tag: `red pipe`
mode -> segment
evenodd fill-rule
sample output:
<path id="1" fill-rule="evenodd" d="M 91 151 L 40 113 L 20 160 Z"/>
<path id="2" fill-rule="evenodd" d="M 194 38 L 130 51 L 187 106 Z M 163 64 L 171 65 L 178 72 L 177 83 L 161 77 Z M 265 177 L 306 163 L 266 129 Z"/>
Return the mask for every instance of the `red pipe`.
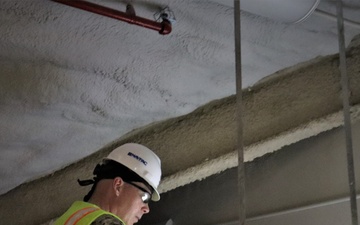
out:
<path id="1" fill-rule="evenodd" d="M 158 31 L 160 34 L 165 35 L 170 33 L 172 29 L 171 24 L 168 20 L 164 19 L 162 22 L 158 22 L 154 21 L 144 18 L 136 16 L 135 13 L 126 13 L 109 8 L 82 0 L 51 0 L 57 2 L 77 8 L 92 12 L 98 14 L 106 16 L 112 18 L 120 20 L 133 24 Z"/>

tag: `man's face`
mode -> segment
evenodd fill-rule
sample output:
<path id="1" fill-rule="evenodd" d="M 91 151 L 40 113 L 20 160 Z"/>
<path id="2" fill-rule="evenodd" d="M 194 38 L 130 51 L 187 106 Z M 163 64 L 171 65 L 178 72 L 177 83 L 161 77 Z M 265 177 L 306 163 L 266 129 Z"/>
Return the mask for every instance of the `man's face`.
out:
<path id="1" fill-rule="evenodd" d="M 149 193 L 151 193 L 146 186 L 142 183 L 138 182 L 134 182 L 130 183 L 124 182 L 121 189 L 121 193 L 120 197 L 117 201 L 118 208 L 116 214 L 128 225 L 132 225 L 140 220 L 144 214 L 149 213 L 150 210 L 148 204 L 143 202 L 144 194 L 144 189 Z"/>

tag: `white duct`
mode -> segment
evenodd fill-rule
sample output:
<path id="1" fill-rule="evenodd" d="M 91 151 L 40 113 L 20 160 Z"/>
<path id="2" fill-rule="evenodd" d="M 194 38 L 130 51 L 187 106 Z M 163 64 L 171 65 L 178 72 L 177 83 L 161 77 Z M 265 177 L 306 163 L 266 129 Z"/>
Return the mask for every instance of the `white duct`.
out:
<path id="1" fill-rule="evenodd" d="M 312 12 L 316 9 L 320 1 L 321 0 L 240 0 L 240 4 L 241 10 L 246 11 L 250 13 L 265 17 L 278 21 L 288 23 L 298 23 L 303 21 L 310 16 Z M 233 7 L 233 0 L 212 0 L 215 2 L 225 5 Z"/>

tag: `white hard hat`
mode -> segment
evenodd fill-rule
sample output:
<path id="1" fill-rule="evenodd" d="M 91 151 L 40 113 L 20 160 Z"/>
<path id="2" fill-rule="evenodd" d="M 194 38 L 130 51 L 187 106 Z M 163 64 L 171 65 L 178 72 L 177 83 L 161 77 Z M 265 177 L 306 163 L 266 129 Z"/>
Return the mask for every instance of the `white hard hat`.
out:
<path id="1" fill-rule="evenodd" d="M 117 162 L 125 166 L 136 173 L 148 183 L 154 190 L 152 197 L 152 201 L 156 201 L 160 200 L 160 196 L 157 188 L 160 182 L 161 176 L 161 162 L 158 156 L 152 151 L 146 147 L 142 145 L 134 143 L 127 143 L 113 150 L 104 160 L 112 160 Z"/>

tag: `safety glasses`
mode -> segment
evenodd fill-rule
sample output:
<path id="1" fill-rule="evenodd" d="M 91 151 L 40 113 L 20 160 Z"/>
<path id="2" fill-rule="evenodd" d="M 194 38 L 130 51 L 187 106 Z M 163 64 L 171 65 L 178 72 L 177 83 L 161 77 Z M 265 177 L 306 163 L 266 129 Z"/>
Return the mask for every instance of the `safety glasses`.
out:
<path id="1" fill-rule="evenodd" d="M 127 183 L 137 188 L 143 192 L 142 196 L 141 194 L 141 198 L 143 202 L 143 203 L 148 204 L 150 202 L 151 198 L 151 194 L 144 188 L 134 183 L 128 182 Z"/>

